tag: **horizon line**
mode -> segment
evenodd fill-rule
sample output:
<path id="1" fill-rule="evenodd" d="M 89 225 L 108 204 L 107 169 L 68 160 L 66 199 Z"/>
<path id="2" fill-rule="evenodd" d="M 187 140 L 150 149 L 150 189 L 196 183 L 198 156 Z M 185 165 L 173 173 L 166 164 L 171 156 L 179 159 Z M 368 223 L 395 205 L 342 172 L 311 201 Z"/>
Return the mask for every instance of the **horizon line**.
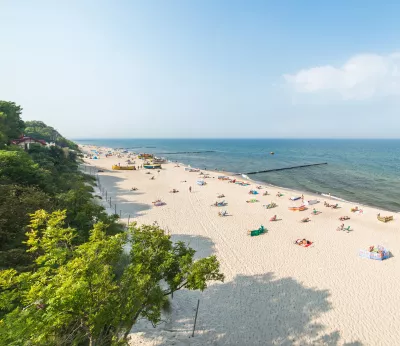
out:
<path id="1" fill-rule="evenodd" d="M 379 137 L 315 137 L 221 137 L 159 137 L 96 137 L 92 138 L 69 138 L 73 141 L 94 140 L 155 140 L 264 140 L 268 139 L 273 140 L 400 140 L 400 137 L 381 138 Z"/>

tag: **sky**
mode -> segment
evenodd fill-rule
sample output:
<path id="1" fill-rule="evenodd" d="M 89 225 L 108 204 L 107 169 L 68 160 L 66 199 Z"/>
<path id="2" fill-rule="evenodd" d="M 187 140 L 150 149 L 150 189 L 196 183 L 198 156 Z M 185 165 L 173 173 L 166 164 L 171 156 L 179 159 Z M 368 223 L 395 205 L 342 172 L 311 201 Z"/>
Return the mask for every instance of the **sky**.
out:
<path id="1" fill-rule="evenodd" d="M 181 0 L 117 0 L 24 1 L 0 0 L 0 99 L 15 102 L 23 107 L 23 120 L 42 120 L 69 138 L 361 138 L 400 138 L 400 1 L 338 0 L 334 1 L 262 0 Z"/>

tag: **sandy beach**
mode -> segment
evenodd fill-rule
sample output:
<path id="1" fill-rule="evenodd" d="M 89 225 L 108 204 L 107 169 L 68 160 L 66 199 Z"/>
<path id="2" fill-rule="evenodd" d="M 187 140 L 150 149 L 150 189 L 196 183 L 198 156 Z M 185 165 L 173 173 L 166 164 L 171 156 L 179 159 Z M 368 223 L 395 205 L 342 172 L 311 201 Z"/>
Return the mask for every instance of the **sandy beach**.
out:
<path id="1" fill-rule="evenodd" d="M 85 159 L 85 166 L 101 168 L 104 172 L 98 173 L 101 187 L 112 200 L 112 213 L 115 205 L 124 221 L 135 221 L 142 225 L 156 222 L 172 235 L 173 240 L 185 241 L 196 250 L 199 257 L 216 254 L 226 277 L 225 282 L 212 284 L 203 292 L 180 291 L 172 298 L 170 311 L 164 314 L 164 322 L 155 328 L 145 321 L 141 321 L 132 329 L 130 345 L 372 345 L 397 345 L 400 338 L 400 294 L 398 290 L 400 279 L 400 263 L 397 256 L 400 252 L 399 217 L 397 213 L 387 212 L 363 206 L 363 213 L 352 213 L 353 204 L 323 198 L 304 211 L 290 211 L 289 207 L 301 206 L 302 200 L 290 201 L 290 196 L 301 196 L 303 192 L 267 187 L 257 190 L 255 182 L 246 187 L 217 179 L 221 173 L 201 171 L 209 175 L 204 186 L 195 184 L 201 177 L 198 172 L 189 172 L 173 163 L 163 164 L 161 170 L 112 171 L 112 164 L 124 163 L 127 158 L 101 155 L 97 160 Z M 389 249 L 393 257 L 383 261 L 361 258 L 358 251 L 379 244 Z M 258 229 L 262 224 L 269 232 L 253 238 L 247 234 L 248 230 Z M 191 337 L 196 306 L 199 298 L 200 303 L 195 336 Z M 393 221 L 384 223 L 377 220 L 377 213 L 395 216 Z M 314 243 L 308 247 L 294 245 L 295 240 L 304 238 Z M 228 205 L 221 208 L 210 205 L 224 199 Z M 151 203 L 160 198 L 166 205 L 156 207 Z M 336 230 L 342 223 L 350 228 L 350 232 Z M 336 209 L 324 207 L 324 201 L 340 206 Z M 269 210 L 262 206 L 274 202 L 278 206 Z M 220 210 L 227 210 L 229 215 L 225 217 L 217 216 Z M 304 193 L 304 201 L 317 198 Z M 248 195 L 250 189 L 256 189 L 260 194 Z M 350 220 L 341 222 L 338 217 L 349 216 Z M 83 145 L 83 150 L 90 151 L 93 147 Z M 255 203 L 245 203 L 254 198 L 260 201 Z M 311 222 L 299 222 L 308 216 Z M 268 221 L 276 214 L 278 221 Z M 277 198 L 278 189 L 284 196 Z M 225 198 L 217 198 L 217 194 L 224 194 Z M 141 160 L 135 159 L 136 164 L 142 164 Z M 314 208 L 321 213 L 312 214 Z M 169 193 L 176 188 L 179 193 Z M 267 189 L 269 196 L 262 195 Z"/>

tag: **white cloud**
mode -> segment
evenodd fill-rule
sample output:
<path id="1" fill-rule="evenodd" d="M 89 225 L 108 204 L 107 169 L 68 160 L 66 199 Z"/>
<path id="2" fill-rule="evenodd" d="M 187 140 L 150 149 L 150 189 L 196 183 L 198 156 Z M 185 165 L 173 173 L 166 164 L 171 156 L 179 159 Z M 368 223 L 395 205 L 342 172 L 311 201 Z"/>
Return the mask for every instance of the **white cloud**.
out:
<path id="1" fill-rule="evenodd" d="M 314 93 L 327 92 L 334 93 L 347 100 L 354 99 L 366 99 L 378 96 L 396 95 L 400 94 L 400 53 L 397 52 L 389 55 L 364 54 L 351 57 L 342 67 L 336 67 L 328 65 L 301 70 L 293 75 L 287 74 L 283 76 L 287 84 L 297 92 L 302 93 Z"/>

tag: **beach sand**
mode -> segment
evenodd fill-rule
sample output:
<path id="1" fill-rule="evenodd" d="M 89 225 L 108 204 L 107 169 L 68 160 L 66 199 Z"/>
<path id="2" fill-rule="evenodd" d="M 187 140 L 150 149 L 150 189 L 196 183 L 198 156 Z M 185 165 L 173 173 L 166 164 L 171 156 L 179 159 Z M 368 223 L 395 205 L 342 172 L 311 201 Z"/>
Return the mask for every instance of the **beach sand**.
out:
<path id="1" fill-rule="evenodd" d="M 150 224 L 155 221 L 172 235 L 172 240 L 183 240 L 196 250 L 198 258 L 216 253 L 226 278 L 224 283 L 213 283 L 203 292 L 179 291 L 171 301 L 171 311 L 163 315 L 164 322 L 155 328 L 145 321 L 140 321 L 133 327 L 130 341 L 131 345 L 351 345 L 400 345 L 400 267 L 399 214 L 381 211 L 368 207 L 363 207 L 364 214 L 354 214 L 349 210 L 356 205 L 322 198 L 319 203 L 305 211 L 289 211 L 288 206 L 301 205 L 301 201 L 289 202 L 289 197 L 303 193 L 269 187 L 259 190 L 260 194 L 254 196 L 247 194 L 256 184 L 244 187 L 216 179 L 219 173 L 211 172 L 206 186 L 198 186 L 199 173 L 185 171 L 183 166 L 176 168 L 174 163 L 163 164 L 161 172 L 151 171 L 156 180 L 150 180 L 149 170 L 127 171 L 111 171 L 111 165 L 119 162 L 123 164 L 126 158 L 107 157 L 102 156 L 97 160 L 85 159 L 86 165 L 105 169 L 99 176 L 101 186 L 116 205 L 125 222 L 128 218 L 141 224 Z M 359 249 L 378 244 L 386 246 L 394 256 L 382 262 L 358 257 Z M 337 218 L 346 214 L 352 219 L 342 222 L 353 230 L 349 233 L 335 230 L 342 223 Z M 224 193 L 228 205 L 222 209 L 210 205 L 218 200 L 217 193 Z M 268 229 L 268 233 L 257 237 L 247 236 L 247 230 L 258 229 L 262 225 Z M 394 221 L 382 224 L 376 217 L 378 211 L 383 215 L 394 215 Z M 304 248 L 293 243 L 298 238 L 305 238 L 313 242 L 312 246 Z M 195 336 L 191 337 L 195 312 L 198 299 L 200 300 Z M 340 209 L 324 208 L 324 200 L 330 203 L 339 203 Z M 160 198 L 167 204 L 156 208 L 151 202 Z M 268 210 L 262 206 L 271 202 L 277 203 L 278 207 Z M 219 217 L 216 213 L 225 208 L 230 214 L 226 217 Z M 245 201 L 255 197 L 261 202 L 250 204 Z M 322 213 L 318 215 L 310 215 L 314 207 Z M 306 216 L 312 220 L 306 224 L 299 221 Z M 270 217 L 276 214 L 279 221 L 269 222 Z M 279 198 L 275 196 L 278 190 L 285 195 Z M 316 199 L 304 193 L 305 200 Z M 261 196 L 266 189 L 270 196 Z M 174 187 L 179 193 L 169 193 Z M 137 187 L 138 191 L 131 191 L 131 187 Z"/>

